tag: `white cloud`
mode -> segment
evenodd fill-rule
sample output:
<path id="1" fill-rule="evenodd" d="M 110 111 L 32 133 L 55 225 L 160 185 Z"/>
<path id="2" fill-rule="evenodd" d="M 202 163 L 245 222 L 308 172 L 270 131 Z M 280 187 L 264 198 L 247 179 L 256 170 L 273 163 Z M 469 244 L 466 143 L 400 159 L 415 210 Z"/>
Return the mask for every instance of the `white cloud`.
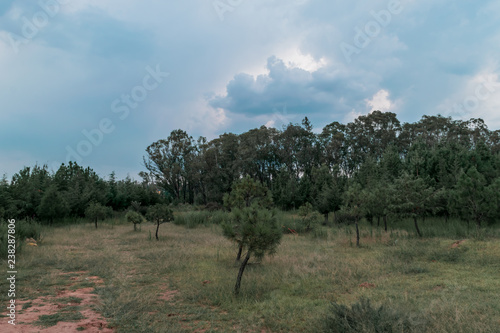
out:
<path id="1" fill-rule="evenodd" d="M 289 68 L 299 68 L 311 72 L 317 71 L 317 70 L 326 66 L 327 64 L 327 58 L 323 57 L 316 61 L 310 54 L 305 54 L 300 51 L 296 46 L 283 52 L 279 52 L 275 55 L 284 61 L 285 65 Z"/>
<path id="2" fill-rule="evenodd" d="M 372 112 L 376 110 L 383 111 L 383 112 L 390 111 L 393 107 L 394 103 L 389 99 L 389 93 L 387 90 L 381 89 L 383 90 L 379 90 L 376 94 L 374 94 L 371 100 L 365 100 L 368 107 L 370 108 L 370 112 Z"/>
<path id="3" fill-rule="evenodd" d="M 444 99 L 437 108 L 444 116 L 451 116 L 452 118 L 466 120 L 472 118 L 482 118 L 490 128 L 496 128 L 500 127 L 500 75 L 489 69 L 480 72 L 473 76 L 469 79 L 464 81 L 453 94 Z"/>

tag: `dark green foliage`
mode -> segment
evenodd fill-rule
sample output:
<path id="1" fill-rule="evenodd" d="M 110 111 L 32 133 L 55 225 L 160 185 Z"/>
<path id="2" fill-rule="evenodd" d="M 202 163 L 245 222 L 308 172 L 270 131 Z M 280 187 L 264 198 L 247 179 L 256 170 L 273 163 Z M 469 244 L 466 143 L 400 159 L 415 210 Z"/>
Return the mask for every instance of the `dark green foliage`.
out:
<path id="1" fill-rule="evenodd" d="M 224 236 L 231 240 L 243 245 L 243 248 L 248 250 L 258 258 L 263 257 L 266 253 L 273 254 L 278 246 L 282 236 L 281 228 L 276 217 L 276 212 L 263 209 L 259 209 L 254 206 L 248 208 L 236 209 L 232 212 L 231 221 L 222 224 L 222 228 Z"/>
<path id="2" fill-rule="evenodd" d="M 279 246 L 282 236 L 282 232 L 274 211 L 264 209 L 260 209 L 255 206 L 241 209 L 235 209 L 232 213 L 232 218 L 230 222 L 222 224 L 222 227 L 224 236 L 238 244 L 240 249 L 239 256 L 243 250 L 247 252 L 241 264 L 234 291 L 235 295 L 239 293 L 241 278 L 251 256 L 254 256 L 259 259 L 263 257 L 267 254 L 274 254 Z"/>
<path id="3" fill-rule="evenodd" d="M 338 176 L 338 168 L 334 168 L 334 170 L 330 170 L 326 165 L 323 165 L 319 168 L 313 168 L 312 175 L 312 185 L 311 194 L 315 208 L 320 213 L 324 215 L 324 225 L 328 225 L 328 217 L 329 213 L 339 210 L 342 203 L 342 192 L 343 188 L 342 183 Z"/>
<path id="4" fill-rule="evenodd" d="M 134 224 L 134 231 L 137 231 L 137 224 L 141 224 L 144 220 L 144 217 L 139 213 L 135 211 L 131 210 L 127 212 L 127 213 L 125 216 L 126 220 Z"/>
<path id="5" fill-rule="evenodd" d="M 69 216 L 83 217 L 90 202 L 95 202 L 104 205 L 105 203 L 106 183 L 90 168 L 83 168 L 76 163 L 70 162 L 68 165 L 62 164 L 53 177 L 53 182 L 57 187 L 59 193 L 63 195 L 69 206 Z"/>
<path id="6" fill-rule="evenodd" d="M 36 164 L 33 168 L 27 167 L 23 168 L 19 173 L 15 174 L 12 178 L 9 190 L 10 198 L 14 209 L 10 211 L 16 215 L 12 216 L 8 216 L 7 218 L 16 218 L 20 219 L 24 218 L 29 219 L 35 219 L 37 215 L 38 207 L 40 205 L 43 194 L 50 184 L 50 176 L 46 166 L 41 167 Z M 8 206 L 3 208 L 8 212 L 9 208 Z M 0 203 L 3 207 L 6 204 Z"/>
<path id="7" fill-rule="evenodd" d="M 224 206 L 228 209 L 232 209 L 237 208 L 241 209 L 253 205 L 264 208 L 270 208 L 272 205 L 272 198 L 270 192 L 266 186 L 247 176 L 242 179 L 233 183 L 232 191 L 224 196 Z"/>
<path id="8" fill-rule="evenodd" d="M 423 332 L 426 326 L 426 322 L 421 315 L 417 316 L 407 311 L 404 311 L 402 307 L 390 307 L 382 305 L 379 307 L 372 306 L 369 299 L 361 298 L 359 302 L 349 307 L 335 303 L 331 304 L 325 320 L 322 332 L 341 333 L 390 333 L 403 332 L 407 333 L 414 332 Z"/>
<path id="9" fill-rule="evenodd" d="M 55 185 L 52 185 L 46 190 L 41 199 L 41 201 L 37 209 L 37 215 L 44 221 L 48 221 L 51 225 L 55 219 L 62 218 L 68 215 L 70 210 L 65 198 L 61 194 L 57 189 Z"/>
<path id="10" fill-rule="evenodd" d="M 486 179 L 475 167 L 471 167 L 468 171 L 460 176 L 459 180 L 452 193 L 451 210 L 457 213 L 458 216 L 467 221 L 475 221 L 477 228 L 481 227 L 482 221 L 489 220 L 495 220 L 499 215 L 498 211 L 499 207 L 500 193 L 500 178 L 496 179 L 492 184 L 488 185 Z"/>
<path id="11" fill-rule="evenodd" d="M 52 175 L 46 166 L 26 167 L 13 176 L 10 182 L 4 177 L 0 183 L 0 218 L 14 218 L 48 222 L 66 217 L 73 219 L 84 216 L 90 201 L 124 212 L 134 202 L 140 202 L 140 212 L 145 215 L 147 207 L 162 203 L 207 205 L 208 210 L 216 209 L 222 205 L 226 195 L 226 207 L 249 207 L 253 201 L 261 201 L 260 206 L 268 208 L 272 202 L 281 209 L 294 210 L 306 203 L 311 203 L 324 217 L 324 224 L 328 224 L 329 214 L 340 209 L 341 205 L 353 209 L 372 224 L 374 219 L 386 221 L 387 216 L 397 217 L 412 216 L 416 228 L 418 219 L 435 216 L 448 218 L 459 217 L 477 224 L 497 223 L 500 218 L 497 196 L 483 193 L 468 194 L 467 186 L 481 186 L 489 193 L 500 193 L 500 146 L 499 131 L 490 131 L 482 119 L 455 120 L 441 116 L 424 116 L 416 123 L 400 123 L 394 113 L 374 111 L 347 124 L 334 122 L 325 126 L 319 135 L 314 133 L 312 125 L 306 117 L 298 124 L 288 124 L 279 129 L 262 126 L 238 135 L 226 133 L 210 141 L 202 137 L 196 141 L 183 130 L 173 130 L 167 139 L 157 141 L 148 147 L 145 162 L 148 172 L 141 172 L 142 183 L 128 177 L 118 181 L 113 172 L 107 181 L 101 178 L 90 168 L 85 168 L 73 162 L 63 165 Z M 255 197 L 246 197 L 243 189 L 235 190 L 236 183 L 247 184 Z M 359 184 L 360 190 L 347 202 L 348 192 L 353 183 Z M 50 204 L 57 196 L 61 198 L 55 206 Z M 422 201 L 427 195 L 432 195 L 432 199 Z M 412 190 L 401 190 L 405 185 Z M 40 206 L 45 195 L 44 208 Z M 53 186 L 59 195 L 54 195 Z"/>
<path id="12" fill-rule="evenodd" d="M 429 214 L 434 213 L 437 209 L 435 198 L 436 191 L 432 187 L 427 185 L 424 179 L 405 173 L 402 176 L 395 180 L 395 184 L 392 198 L 391 199 L 392 204 L 390 209 L 395 213 L 402 217 L 410 217 L 413 219 L 416 231 L 421 238 L 422 234 L 419 228 L 417 219 L 420 217 L 424 217 Z"/>
<path id="13" fill-rule="evenodd" d="M 193 203 L 194 199 L 193 184 L 192 180 L 194 176 L 194 172 L 193 168 L 195 148 L 193 138 L 189 136 L 186 132 L 179 129 L 172 131 L 167 140 L 160 140 L 147 147 L 146 151 L 148 155 L 144 160 L 144 164 L 149 171 L 164 190 L 178 202 L 184 202 Z"/>
<path id="14" fill-rule="evenodd" d="M 106 207 L 99 203 L 93 202 L 89 204 L 89 205 L 85 211 L 85 217 L 89 219 L 95 223 L 95 227 L 97 230 L 97 224 L 98 220 L 103 220 L 112 216 L 112 210 L 110 207 Z"/>
<path id="15" fill-rule="evenodd" d="M 321 220 L 321 216 L 314 210 L 312 205 L 310 203 L 306 203 L 299 208 L 298 214 L 301 227 L 300 229 L 306 232 L 308 232 L 314 230 Z"/>
<path id="16" fill-rule="evenodd" d="M 156 239 L 159 240 L 159 237 L 158 232 L 160 224 L 173 221 L 174 220 L 174 216 L 172 210 L 165 204 L 157 204 L 149 207 L 147 211 L 146 217 L 157 225 L 156 232 Z"/>

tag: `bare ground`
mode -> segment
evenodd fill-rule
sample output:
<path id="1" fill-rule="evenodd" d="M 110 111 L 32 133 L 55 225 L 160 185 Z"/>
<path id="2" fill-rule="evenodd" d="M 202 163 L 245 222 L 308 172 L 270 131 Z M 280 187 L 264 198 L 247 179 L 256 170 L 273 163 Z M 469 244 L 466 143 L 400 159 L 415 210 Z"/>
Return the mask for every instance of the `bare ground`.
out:
<path id="1" fill-rule="evenodd" d="M 8 323 L 8 319 L 4 318 L 0 323 L 0 332 L 5 333 L 31 333 L 35 332 L 44 333 L 62 333 L 83 331 L 89 333 L 111 333 L 115 331 L 108 327 L 106 320 L 97 312 L 93 308 L 99 301 L 99 297 L 94 293 L 94 288 L 90 287 L 75 289 L 71 287 L 83 282 L 92 282 L 96 284 L 102 284 L 103 280 L 95 276 L 88 276 L 88 272 L 80 272 L 60 273 L 68 278 L 68 284 L 60 287 L 57 292 L 57 296 L 42 296 L 35 299 L 27 300 L 18 300 L 16 303 L 16 324 L 15 326 Z M 54 315 L 71 306 L 78 306 L 78 311 L 85 318 L 80 320 L 72 322 L 59 321 L 56 325 L 48 327 L 37 325 L 37 322 L 42 315 Z M 3 310 L 3 314 L 8 314 Z"/>

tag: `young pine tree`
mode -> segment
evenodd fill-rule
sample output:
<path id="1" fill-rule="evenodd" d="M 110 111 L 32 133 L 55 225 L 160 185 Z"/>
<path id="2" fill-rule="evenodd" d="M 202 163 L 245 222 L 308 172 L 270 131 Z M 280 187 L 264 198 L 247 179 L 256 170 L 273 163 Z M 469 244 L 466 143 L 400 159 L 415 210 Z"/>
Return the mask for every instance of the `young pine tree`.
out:
<path id="1" fill-rule="evenodd" d="M 232 221 L 222 225 L 224 236 L 231 240 L 238 242 L 242 248 L 247 251 L 245 256 L 240 266 L 234 290 L 235 295 L 239 294 L 242 276 L 250 258 L 253 256 L 260 259 L 266 255 L 275 253 L 277 248 L 280 243 L 282 236 L 282 231 L 278 222 L 274 211 L 259 208 L 255 205 L 241 209 L 234 209 L 232 213 Z"/>
<path id="2" fill-rule="evenodd" d="M 156 239 L 158 242 L 159 238 L 158 233 L 160 224 L 168 222 L 173 221 L 174 219 L 173 213 L 171 209 L 169 209 L 168 205 L 164 204 L 157 204 L 149 207 L 147 211 L 146 217 L 150 220 L 156 223 Z"/>

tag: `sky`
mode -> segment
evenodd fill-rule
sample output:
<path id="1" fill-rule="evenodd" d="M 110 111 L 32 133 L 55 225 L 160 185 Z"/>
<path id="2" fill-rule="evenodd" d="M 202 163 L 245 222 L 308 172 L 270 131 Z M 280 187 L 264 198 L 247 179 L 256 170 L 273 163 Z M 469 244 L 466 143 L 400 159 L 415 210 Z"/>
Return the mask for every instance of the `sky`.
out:
<path id="1" fill-rule="evenodd" d="M 212 139 L 226 132 L 241 133 L 262 125 L 279 128 L 289 123 L 299 123 L 307 115 L 317 132 L 333 121 L 347 123 L 374 110 L 395 112 L 401 122 L 416 122 L 424 115 L 442 115 L 456 119 L 483 118 L 491 130 L 500 129 L 500 2 L 481 0 L 367 0 L 349 1 L 327 0 L 188 0 L 178 1 L 152 0 L 1 0 L 0 5 L 0 173 L 11 177 L 25 166 L 46 165 L 53 171 L 70 160 L 92 168 L 104 178 L 114 170 L 119 178 L 127 176 L 138 179 L 137 173 L 144 170 L 143 159 L 147 146 L 168 136 L 172 130 L 180 128 L 195 138 L 202 136 Z"/>

